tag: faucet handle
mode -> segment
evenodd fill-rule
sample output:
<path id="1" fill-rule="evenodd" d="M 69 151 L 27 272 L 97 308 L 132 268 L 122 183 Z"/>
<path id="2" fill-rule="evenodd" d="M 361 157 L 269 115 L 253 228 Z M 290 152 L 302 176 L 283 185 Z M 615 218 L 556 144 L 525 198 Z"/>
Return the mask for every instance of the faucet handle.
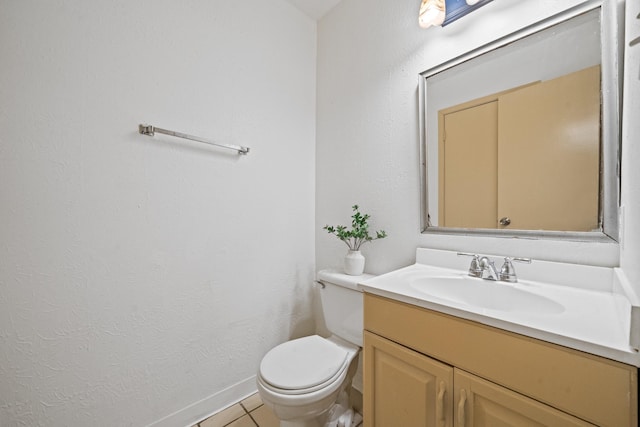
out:
<path id="1" fill-rule="evenodd" d="M 457 255 L 460 256 L 467 256 L 472 257 L 468 272 L 468 275 L 474 277 L 482 277 L 482 269 L 480 265 L 479 255 L 477 254 L 458 252 Z"/>
<path id="2" fill-rule="evenodd" d="M 512 283 L 517 283 L 517 278 L 514 266 L 513 267 L 512 261 L 526 263 L 530 264 L 532 260 L 529 258 L 509 257 L 505 257 L 504 262 L 501 268 L 500 273 L 500 280 Z"/>

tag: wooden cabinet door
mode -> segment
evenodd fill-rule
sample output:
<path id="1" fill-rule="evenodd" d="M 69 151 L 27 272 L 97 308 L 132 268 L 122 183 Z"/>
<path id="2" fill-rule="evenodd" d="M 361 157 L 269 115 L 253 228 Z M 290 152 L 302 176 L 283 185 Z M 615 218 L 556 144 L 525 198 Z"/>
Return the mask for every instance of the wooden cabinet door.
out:
<path id="1" fill-rule="evenodd" d="M 593 425 L 544 404 L 461 370 L 455 368 L 454 379 L 455 387 L 454 406 L 455 427 L 540 427 L 544 426 L 557 427 L 593 426 Z"/>
<path id="2" fill-rule="evenodd" d="M 364 427 L 453 427 L 453 422 L 451 415 L 453 408 L 453 368 L 365 330 L 364 340 Z"/>

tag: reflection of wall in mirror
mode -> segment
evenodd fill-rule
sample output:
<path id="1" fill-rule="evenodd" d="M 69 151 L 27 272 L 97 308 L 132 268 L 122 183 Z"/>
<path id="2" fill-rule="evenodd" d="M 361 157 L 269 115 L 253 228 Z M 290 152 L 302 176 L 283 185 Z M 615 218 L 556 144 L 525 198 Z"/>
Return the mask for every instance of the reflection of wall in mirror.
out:
<path id="1" fill-rule="evenodd" d="M 469 228 L 509 228 L 522 230 L 591 231 L 599 228 L 600 100 L 600 66 L 594 66 L 565 76 L 485 97 L 442 110 L 439 115 L 439 214 L 441 226 Z M 511 225 L 499 225 L 500 218 L 509 218 Z"/>

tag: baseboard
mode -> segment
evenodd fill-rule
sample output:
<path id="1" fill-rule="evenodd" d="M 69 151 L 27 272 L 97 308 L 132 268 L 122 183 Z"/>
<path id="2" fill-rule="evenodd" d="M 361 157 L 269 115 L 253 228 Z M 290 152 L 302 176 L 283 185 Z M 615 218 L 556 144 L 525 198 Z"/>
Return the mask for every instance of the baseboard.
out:
<path id="1" fill-rule="evenodd" d="M 210 396 L 203 399 L 150 424 L 148 427 L 172 427 L 181 426 L 190 427 L 225 408 L 241 400 L 257 391 L 256 381 L 256 377 L 252 376 Z"/>

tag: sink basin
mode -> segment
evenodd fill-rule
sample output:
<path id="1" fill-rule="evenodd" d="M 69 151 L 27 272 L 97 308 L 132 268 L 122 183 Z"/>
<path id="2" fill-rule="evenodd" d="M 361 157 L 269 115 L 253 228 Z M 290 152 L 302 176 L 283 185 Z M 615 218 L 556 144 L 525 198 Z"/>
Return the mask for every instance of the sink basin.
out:
<path id="1" fill-rule="evenodd" d="M 456 303 L 491 310 L 510 312 L 508 311 L 529 312 L 539 314 L 555 314 L 564 312 L 564 306 L 546 297 L 530 292 L 522 287 L 527 285 L 491 281 L 462 275 L 460 276 L 429 277 L 415 278 L 408 283 L 414 289 L 429 296 L 450 301 Z"/>

